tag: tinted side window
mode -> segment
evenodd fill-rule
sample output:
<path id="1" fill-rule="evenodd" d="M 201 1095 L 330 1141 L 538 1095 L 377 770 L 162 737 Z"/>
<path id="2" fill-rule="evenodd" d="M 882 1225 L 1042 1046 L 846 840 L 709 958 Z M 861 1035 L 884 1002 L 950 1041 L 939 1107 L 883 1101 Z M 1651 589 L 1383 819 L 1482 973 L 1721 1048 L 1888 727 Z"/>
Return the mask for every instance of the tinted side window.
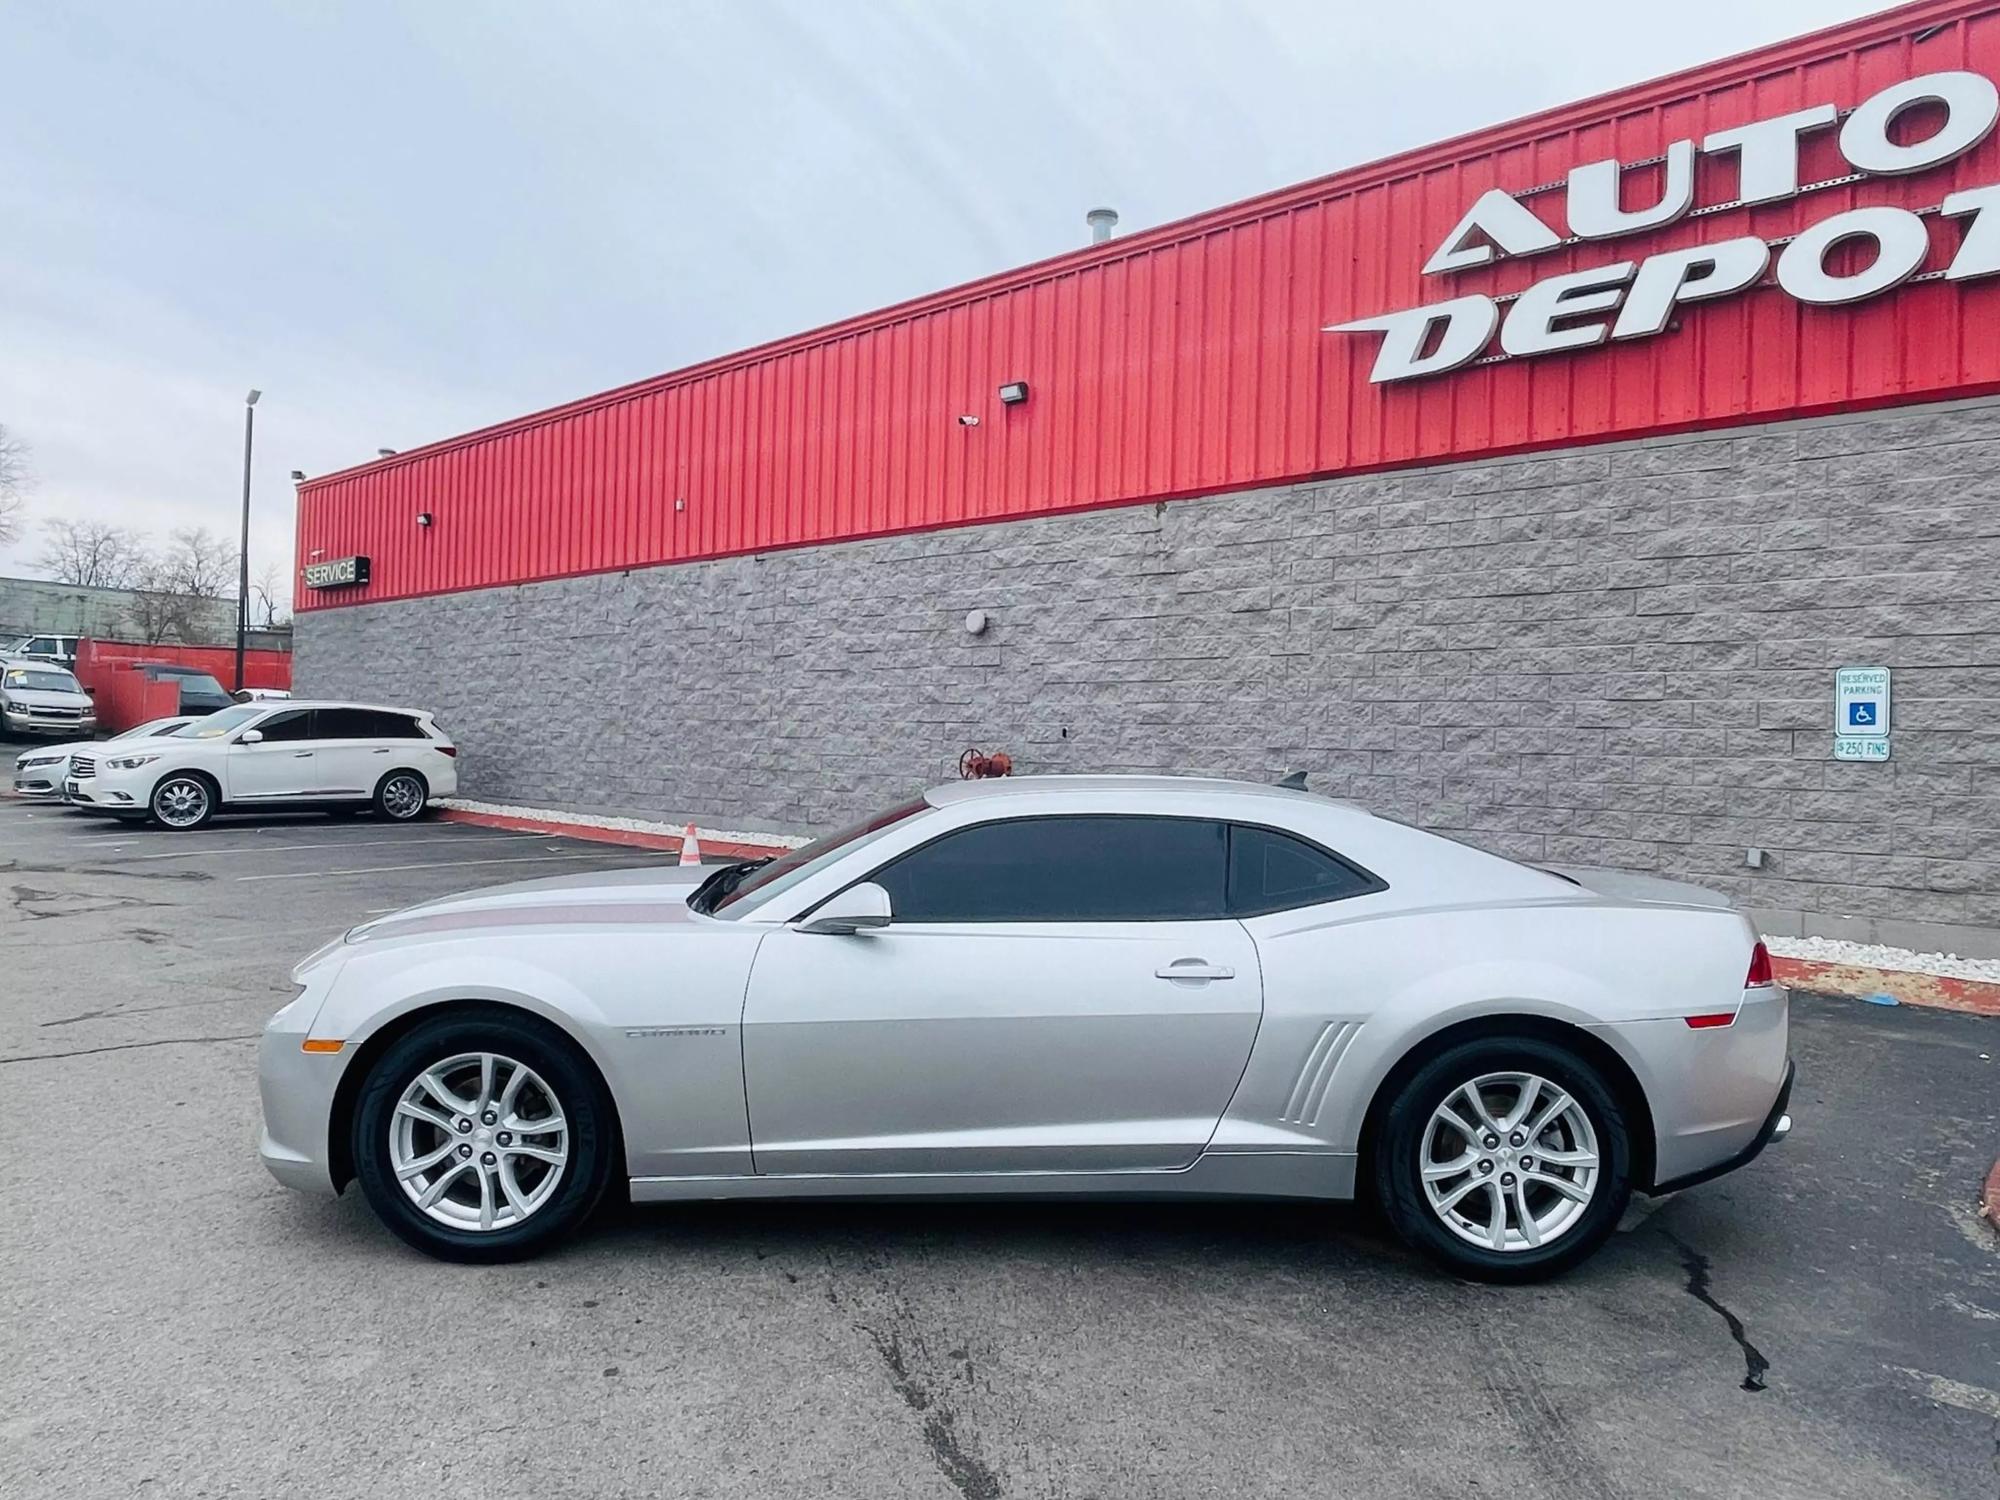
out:
<path id="1" fill-rule="evenodd" d="M 308 715 L 306 711 L 293 711 L 275 715 L 252 726 L 261 732 L 266 742 L 302 741 L 309 737 Z"/>
<path id="2" fill-rule="evenodd" d="M 1236 825 L 1231 828 L 1229 871 L 1229 910 L 1238 916 L 1282 910 L 1343 899 L 1381 889 L 1381 882 L 1332 855 L 1291 835 L 1260 827 Z"/>
<path id="3" fill-rule="evenodd" d="M 413 721 L 406 716 L 382 711 L 353 708 L 334 708 L 315 710 L 314 738 L 323 739 L 366 739 L 373 740 L 422 738 Z"/>
<path id="4" fill-rule="evenodd" d="M 1125 921 L 1214 919 L 1224 915 L 1226 835 L 1221 823 L 1192 819 L 1076 815 L 989 823 L 958 831 L 899 858 L 872 877 L 889 892 L 895 922 Z"/>

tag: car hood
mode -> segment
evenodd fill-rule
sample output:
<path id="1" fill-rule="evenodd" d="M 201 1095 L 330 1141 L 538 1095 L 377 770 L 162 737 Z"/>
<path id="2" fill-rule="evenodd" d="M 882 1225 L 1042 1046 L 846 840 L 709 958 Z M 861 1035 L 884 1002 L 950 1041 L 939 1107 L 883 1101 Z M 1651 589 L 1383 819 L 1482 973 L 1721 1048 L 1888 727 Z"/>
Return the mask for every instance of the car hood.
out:
<path id="1" fill-rule="evenodd" d="M 89 710 L 94 702 L 88 695 L 62 691 L 9 687 L 4 689 L 5 696 L 10 700 L 19 704 L 34 707 L 78 708 Z"/>
<path id="2" fill-rule="evenodd" d="M 90 750 L 98 741 L 79 741 L 33 747 L 19 753 L 16 757 L 17 763 L 33 758 L 39 760 L 59 758 L 65 758 L 73 754 Z"/>
<path id="3" fill-rule="evenodd" d="M 352 943 L 510 927 L 616 925 L 637 923 L 691 925 L 697 920 L 686 904 L 688 896 L 713 870 L 700 867 L 653 867 L 553 877 L 502 885 L 426 903 L 381 918 L 353 929 L 345 940 Z"/>

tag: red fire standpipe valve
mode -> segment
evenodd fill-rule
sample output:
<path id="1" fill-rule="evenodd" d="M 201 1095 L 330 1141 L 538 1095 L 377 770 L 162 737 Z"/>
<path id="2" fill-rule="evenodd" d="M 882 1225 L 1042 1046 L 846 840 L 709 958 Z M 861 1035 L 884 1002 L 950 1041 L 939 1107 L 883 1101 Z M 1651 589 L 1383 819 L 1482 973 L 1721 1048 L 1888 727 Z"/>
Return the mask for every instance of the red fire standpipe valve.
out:
<path id="1" fill-rule="evenodd" d="M 959 759 L 958 768 L 961 779 L 978 779 L 1009 776 L 1013 769 L 1012 758 L 1005 752 L 996 752 L 991 755 L 984 754 L 975 748 L 967 748 Z"/>

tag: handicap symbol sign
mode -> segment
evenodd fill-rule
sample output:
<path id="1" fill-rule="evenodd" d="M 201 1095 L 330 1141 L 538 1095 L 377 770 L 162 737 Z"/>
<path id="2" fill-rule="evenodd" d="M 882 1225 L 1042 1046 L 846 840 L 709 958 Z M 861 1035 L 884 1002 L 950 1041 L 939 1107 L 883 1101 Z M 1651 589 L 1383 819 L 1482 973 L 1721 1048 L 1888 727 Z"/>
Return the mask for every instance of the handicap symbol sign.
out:
<path id="1" fill-rule="evenodd" d="M 1848 725 L 1850 728 L 1873 727 L 1877 725 L 1877 702 L 1870 700 L 1856 700 L 1849 703 Z"/>

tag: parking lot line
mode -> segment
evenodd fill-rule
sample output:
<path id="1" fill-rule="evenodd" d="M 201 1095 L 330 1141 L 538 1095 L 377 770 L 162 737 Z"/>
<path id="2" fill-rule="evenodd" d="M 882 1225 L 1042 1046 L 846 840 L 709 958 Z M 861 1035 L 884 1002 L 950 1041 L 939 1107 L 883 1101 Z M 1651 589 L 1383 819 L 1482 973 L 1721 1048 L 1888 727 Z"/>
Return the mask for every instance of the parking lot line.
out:
<path id="1" fill-rule="evenodd" d="M 134 856 L 133 861 L 183 858 L 204 855 L 309 851 L 324 848 L 351 848 L 422 842 L 418 837 L 346 841 L 331 839 L 303 843 L 274 845 L 253 845 L 235 844 L 223 846 L 170 851 Z M 474 842 L 498 842 L 528 839 L 551 840 L 556 835 L 501 835 L 479 839 Z"/>
<path id="2" fill-rule="evenodd" d="M 511 863 L 541 863 L 565 860 L 602 859 L 621 854 L 628 856 L 635 851 L 608 848 L 603 850 L 577 853 L 499 857 L 488 859 L 438 861 L 384 866 L 245 875 L 234 877 L 239 882 L 301 879 L 329 879 L 342 876 L 399 872 L 436 868 L 448 868 Z"/>

